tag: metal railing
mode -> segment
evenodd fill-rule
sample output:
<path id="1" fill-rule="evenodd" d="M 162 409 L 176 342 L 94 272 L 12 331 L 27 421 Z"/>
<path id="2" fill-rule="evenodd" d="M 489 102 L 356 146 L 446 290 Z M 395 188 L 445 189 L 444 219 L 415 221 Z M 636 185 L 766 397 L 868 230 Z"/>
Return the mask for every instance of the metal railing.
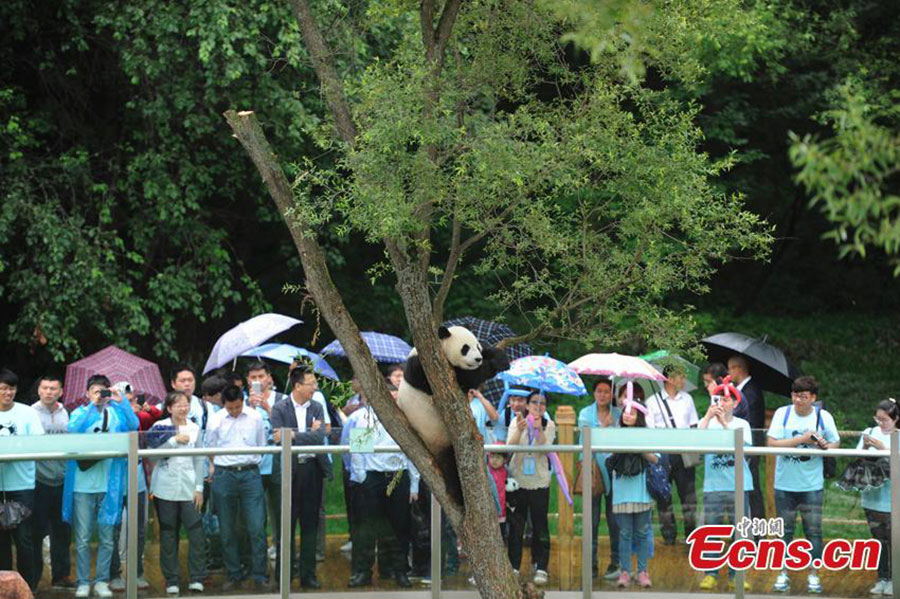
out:
<path id="1" fill-rule="evenodd" d="M 290 598 L 290 544 L 293 538 L 290 515 L 293 454 L 351 454 L 350 446 L 291 446 L 291 435 L 282 433 L 280 445 L 251 448 L 219 448 L 139 449 L 139 432 L 128 433 L 127 451 L 58 451 L 11 453 L 0 454 L 0 462 L 25 461 L 127 458 L 128 483 L 127 496 L 127 526 L 129 531 L 136 531 L 138 526 L 138 460 L 177 456 L 270 455 L 280 454 L 281 460 L 280 552 L 279 591 L 269 595 L 286 599 Z M 743 463 L 745 456 L 793 455 L 823 457 L 823 451 L 818 449 L 744 446 L 743 429 L 735 429 L 733 447 L 694 445 L 627 445 L 593 442 L 591 427 L 580 428 L 581 444 L 538 446 L 501 445 L 485 445 L 485 451 L 493 453 L 581 453 L 583 498 L 582 503 L 582 597 L 590 599 L 592 591 L 591 559 L 592 555 L 592 512 L 592 461 L 594 453 L 702 453 L 735 454 L 735 464 Z M 888 457 L 890 461 L 891 499 L 891 546 L 900 548 L 900 472 L 900 435 L 896 430 L 891 437 L 890 450 L 827 449 L 828 457 Z M 435 599 L 441 598 L 441 507 L 432 494 L 431 503 L 431 596 Z M 137 534 L 128 534 L 126 545 L 126 599 L 137 599 Z M 740 522 L 744 516 L 744 468 L 735 467 L 735 521 Z M 736 573 L 735 596 L 739 599 L 744 597 L 744 571 Z M 892 570 L 895 576 L 900 572 L 900 549 L 892 550 Z M 376 446 L 375 453 L 397 453 L 397 446 Z M 900 599 L 900 585 L 894 583 L 894 598 Z"/>

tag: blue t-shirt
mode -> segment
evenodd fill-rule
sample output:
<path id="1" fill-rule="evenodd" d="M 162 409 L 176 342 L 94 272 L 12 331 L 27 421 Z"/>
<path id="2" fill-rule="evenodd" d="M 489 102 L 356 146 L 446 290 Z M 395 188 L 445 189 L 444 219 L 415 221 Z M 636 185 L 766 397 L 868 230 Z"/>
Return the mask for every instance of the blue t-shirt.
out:
<path id="1" fill-rule="evenodd" d="M 37 412 L 32 407 L 19 403 L 14 403 L 10 409 L 4 412 L 0 412 L 0 436 L 44 435 L 44 430 Z M 35 461 L 17 461 L 15 462 L 7 462 L 0 464 L 0 490 L 11 491 L 35 489 Z"/>
<path id="2" fill-rule="evenodd" d="M 613 505 L 625 503 L 652 503 L 653 499 L 648 490 L 646 478 L 646 467 L 639 475 L 629 476 L 622 476 L 615 472 L 611 473 L 612 477 L 612 498 Z M 660 454 L 654 454 L 658 458 Z"/>
<path id="3" fill-rule="evenodd" d="M 888 478 L 882 486 L 874 489 L 863 491 L 861 495 L 861 504 L 863 508 L 875 511 L 889 513 L 891 512 L 891 482 Z M 883 433 L 878 425 L 864 432 L 871 437 L 884 443 L 886 449 L 890 449 L 891 445 L 891 436 Z M 863 439 L 861 435 L 856 449 L 863 449 Z"/>
<path id="4" fill-rule="evenodd" d="M 714 454 L 706 453 L 704 457 L 705 463 L 703 493 L 718 492 L 735 492 L 735 454 Z M 749 423 L 741 418 L 734 417 L 728 424 L 727 430 L 735 430 L 741 427 L 744 431 L 744 446 L 752 445 L 751 430 Z M 744 491 L 753 491 L 753 482 L 746 459 L 743 464 L 744 484 Z M 713 418 L 709 422 L 706 430 L 720 430 L 724 428 L 717 418 Z"/>
<path id="5" fill-rule="evenodd" d="M 488 415 L 486 409 L 478 398 L 474 397 L 469 404 L 478 430 L 482 437 L 486 439 L 487 435 L 486 425 L 488 420 Z"/>
<path id="6" fill-rule="evenodd" d="M 781 491 L 800 492 L 824 490 L 824 482 L 822 457 L 786 455 L 777 455 L 774 488 Z M 776 440 L 790 439 L 804 434 L 808 431 L 816 431 L 817 415 L 815 407 L 807 416 L 799 416 L 792 406 L 784 406 L 777 409 L 772 419 L 767 436 Z M 820 410 L 821 420 L 818 431 L 829 444 L 840 440 L 832 415 L 824 410 Z M 816 448 L 814 444 L 801 444 L 797 448 Z M 785 424 L 785 414 L 788 418 Z"/>
<path id="7" fill-rule="evenodd" d="M 580 410 L 577 420 L 577 425 L 579 430 L 585 426 L 592 428 L 601 428 L 598 418 L 597 404 L 593 401 L 591 404 Z M 602 476 L 605 490 L 609 490 L 611 486 L 610 476 L 606 466 L 606 459 L 612 454 L 596 452 L 594 456 Z M 610 427 L 618 427 L 622 409 L 618 406 L 610 405 L 612 423 Z"/>

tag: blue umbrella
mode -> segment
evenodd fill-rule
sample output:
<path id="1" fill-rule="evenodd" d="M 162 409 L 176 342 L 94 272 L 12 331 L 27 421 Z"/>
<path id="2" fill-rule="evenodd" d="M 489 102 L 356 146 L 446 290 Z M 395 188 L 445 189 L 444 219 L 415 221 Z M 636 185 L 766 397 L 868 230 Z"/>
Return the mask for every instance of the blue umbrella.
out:
<path id="1" fill-rule="evenodd" d="M 322 356 L 306 349 L 288 344 L 269 343 L 250 350 L 241 354 L 242 357 L 253 357 L 269 359 L 290 365 L 297 356 L 301 356 L 309 360 L 313 366 L 313 370 L 317 373 L 334 380 L 339 381 L 339 377 L 332 367 L 328 364 Z"/>
<path id="2" fill-rule="evenodd" d="M 362 338 L 369 348 L 376 362 L 393 364 L 405 362 L 412 349 L 410 345 L 400 338 L 391 335 L 368 331 L 360 333 Z M 330 355 L 346 357 L 346 353 L 338 340 L 334 340 L 321 351 L 322 356 Z"/>
<path id="3" fill-rule="evenodd" d="M 513 385 L 525 386 L 539 389 L 543 392 L 552 392 L 573 395 L 586 395 L 587 391 L 579 375 L 565 363 L 547 356 L 537 356 L 533 355 L 520 358 L 512 361 L 509 369 L 498 374 L 497 377 Z"/>

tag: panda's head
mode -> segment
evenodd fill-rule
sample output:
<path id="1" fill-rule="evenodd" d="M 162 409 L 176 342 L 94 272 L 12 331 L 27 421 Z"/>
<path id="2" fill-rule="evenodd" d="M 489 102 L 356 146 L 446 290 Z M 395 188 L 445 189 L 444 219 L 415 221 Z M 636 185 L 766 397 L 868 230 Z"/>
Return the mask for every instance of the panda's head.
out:
<path id="1" fill-rule="evenodd" d="M 482 346 L 473 333 L 464 327 L 458 326 L 445 327 L 441 326 L 438 330 L 438 336 L 441 342 L 443 352 L 453 367 L 465 370 L 475 370 L 483 363 Z"/>

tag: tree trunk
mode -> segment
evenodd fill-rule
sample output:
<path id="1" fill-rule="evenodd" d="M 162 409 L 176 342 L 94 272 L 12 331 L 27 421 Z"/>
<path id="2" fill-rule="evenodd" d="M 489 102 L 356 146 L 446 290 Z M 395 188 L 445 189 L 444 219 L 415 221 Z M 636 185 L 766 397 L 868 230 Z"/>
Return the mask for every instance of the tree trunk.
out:
<path id="1" fill-rule="evenodd" d="M 392 240 L 385 241 L 398 277 L 398 292 L 403 302 L 415 343 L 434 392 L 436 410 L 450 430 L 463 487 L 465 510 L 450 497 L 434 459 L 421 440 L 411 429 L 405 416 L 392 400 L 382 376 L 331 278 L 314 231 L 305 222 L 293 222 L 285 218 L 304 268 L 307 286 L 317 306 L 341 343 L 367 397 L 387 430 L 417 467 L 442 507 L 468 553 L 481 596 L 487 599 L 528 599 L 542 596 L 530 582 L 520 587 L 514 576 L 500 535 L 497 515 L 489 488 L 482 443 L 469 409 L 455 381 L 452 370 L 441 354 L 429 299 L 426 273 L 418 261 L 411 259 L 399 243 Z M 285 216 L 293 201 L 290 186 L 253 112 L 226 111 L 225 118 L 253 161 L 281 214 Z"/>

